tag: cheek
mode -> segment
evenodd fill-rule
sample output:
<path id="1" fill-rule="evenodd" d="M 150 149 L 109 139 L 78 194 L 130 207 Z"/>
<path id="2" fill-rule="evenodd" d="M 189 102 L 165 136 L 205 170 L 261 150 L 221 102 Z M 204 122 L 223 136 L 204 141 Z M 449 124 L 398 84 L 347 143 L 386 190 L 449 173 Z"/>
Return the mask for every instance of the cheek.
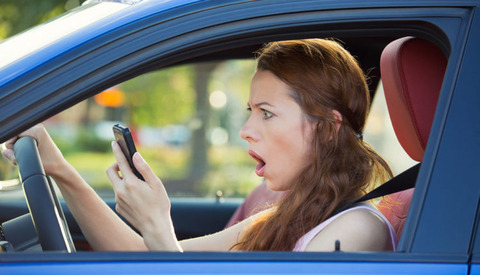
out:
<path id="1" fill-rule="evenodd" d="M 311 143 L 312 139 L 312 134 L 310 133 L 304 132 L 304 129 L 300 127 L 285 127 L 283 131 L 279 132 L 273 136 L 272 142 L 270 143 L 272 151 L 277 153 L 278 157 L 278 161 L 281 161 L 286 164 L 290 165 L 299 166 L 303 166 L 304 162 L 308 161 L 311 156 L 312 147 Z"/>
<path id="2" fill-rule="evenodd" d="M 289 190 L 292 184 L 303 170 L 309 163 L 311 158 L 310 147 L 307 147 L 301 134 L 290 135 L 277 139 L 271 143 L 277 146 L 269 148 L 274 154 L 269 167 L 270 169 L 268 174 L 269 178 L 272 182 L 269 188 L 276 191 L 282 191 Z"/>

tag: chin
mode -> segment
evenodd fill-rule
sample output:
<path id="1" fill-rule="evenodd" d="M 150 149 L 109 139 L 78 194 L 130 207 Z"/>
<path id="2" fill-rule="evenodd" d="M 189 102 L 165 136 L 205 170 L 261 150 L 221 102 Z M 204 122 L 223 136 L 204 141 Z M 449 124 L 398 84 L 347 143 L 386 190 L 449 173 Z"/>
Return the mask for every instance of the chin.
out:
<path id="1" fill-rule="evenodd" d="M 285 184 L 277 183 L 275 183 L 268 179 L 265 179 L 266 184 L 269 189 L 273 191 L 287 191 L 290 189 L 286 187 Z"/>

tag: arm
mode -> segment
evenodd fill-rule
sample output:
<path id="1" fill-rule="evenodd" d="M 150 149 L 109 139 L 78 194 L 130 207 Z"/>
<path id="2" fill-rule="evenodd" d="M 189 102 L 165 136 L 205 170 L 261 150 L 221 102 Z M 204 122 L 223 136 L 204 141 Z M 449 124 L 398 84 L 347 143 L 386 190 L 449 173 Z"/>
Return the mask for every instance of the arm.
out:
<path id="1" fill-rule="evenodd" d="M 39 151 L 46 174 L 52 177 L 57 184 L 68 206 L 87 239 L 94 249 L 99 250 L 146 250 L 141 237 L 137 234 L 116 215 L 103 201 L 89 185 L 85 182 L 74 168 L 67 162 L 42 125 L 37 125 L 16 137 L 10 140 L 5 144 L 7 149 L 1 152 L 6 158 L 15 163 L 15 159 L 13 151 L 13 145 L 18 138 L 24 136 L 31 136 L 37 140 Z"/>

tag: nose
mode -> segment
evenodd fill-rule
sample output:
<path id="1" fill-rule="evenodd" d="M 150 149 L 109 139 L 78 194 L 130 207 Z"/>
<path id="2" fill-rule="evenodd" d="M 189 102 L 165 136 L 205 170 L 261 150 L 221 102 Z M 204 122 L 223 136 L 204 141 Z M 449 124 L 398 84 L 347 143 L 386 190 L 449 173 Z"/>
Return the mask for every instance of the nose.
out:
<path id="1" fill-rule="evenodd" d="M 252 120 L 252 116 L 250 116 L 243 126 L 240 131 L 240 137 L 245 140 L 249 142 L 252 141 L 257 141 L 259 137 L 259 135 L 257 131 L 255 131 L 255 129 L 254 124 Z"/>

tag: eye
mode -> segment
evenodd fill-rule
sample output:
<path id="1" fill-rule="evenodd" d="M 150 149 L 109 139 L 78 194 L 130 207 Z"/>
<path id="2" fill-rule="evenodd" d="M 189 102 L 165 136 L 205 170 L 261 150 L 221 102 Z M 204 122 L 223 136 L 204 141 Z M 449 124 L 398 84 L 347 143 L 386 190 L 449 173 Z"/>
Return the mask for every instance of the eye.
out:
<path id="1" fill-rule="evenodd" d="M 265 120 L 270 118 L 273 117 L 273 114 L 270 112 L 264 109 L 261 109 L 263 113 L 263 119 L 265 119 Z"/>

